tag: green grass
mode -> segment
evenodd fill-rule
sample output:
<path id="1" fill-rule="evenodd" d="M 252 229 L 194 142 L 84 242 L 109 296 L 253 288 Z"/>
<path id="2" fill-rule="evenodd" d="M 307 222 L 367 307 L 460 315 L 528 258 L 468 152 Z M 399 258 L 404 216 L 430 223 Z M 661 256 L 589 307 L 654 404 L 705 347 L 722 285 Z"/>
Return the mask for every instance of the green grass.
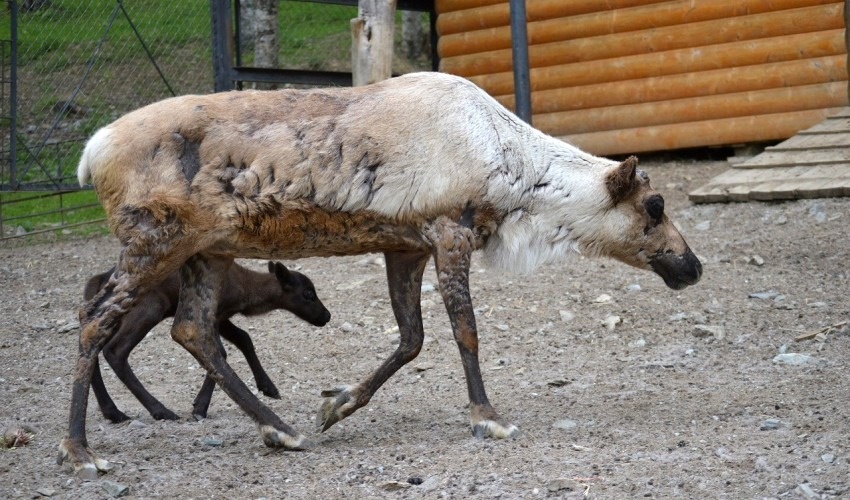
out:
<path id="1" fill-rule="evenodd" d="M 21 192 L 0 192 L 0 209 L 3 215 L 4 238 L 14 233 L 19 226 L 28 233 L 48 231 L 64 236 L 70 234 L 78 236 L 82 235 L 103 234 L 108 233 L 105 223 L 84 224 L 89 222 L 102 220 L 105 216 L 93 190 L 59 193 Z"/>

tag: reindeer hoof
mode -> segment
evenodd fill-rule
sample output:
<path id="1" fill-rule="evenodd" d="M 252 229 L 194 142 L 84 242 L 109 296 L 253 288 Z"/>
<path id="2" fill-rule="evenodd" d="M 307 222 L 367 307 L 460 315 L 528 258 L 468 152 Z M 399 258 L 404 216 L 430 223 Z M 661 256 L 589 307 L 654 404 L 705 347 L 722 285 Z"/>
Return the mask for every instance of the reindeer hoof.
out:
<path id="1" fill-rule="evenodd" d="M 131 420 L 131 418 L 119 410 L 115 409 L 117 410 L 109 412 L 105 411 L 103 413 L 105 418 L 111 422 L 111 423 L 116 424 Z"/>
<path id="2" fill-rule="evenodd" d="M 263 384 L 258 384 L 257 386 L 258 390 L 266 396 L 275 399 L 281 399 L 281 395 L 275 385 L 270 382 L 269 381 L 269 385 Z"/>
<path id="3" fill-rule="evenodd" d="M 482 439 L 490 437 L 498 439 L 514 438 L 519 436 L 519 430 L 516 426 L 508 424 L 507 425 L 491 420 L 484 420 L 478 422 L 473 425 L 472 430 L 473 436 L 478 439 Z"/>
<path id="4" fill-rule="evenodd" d="M 317 443 L 299 433 L 292 435 L 268 425 L 263 425 L 258 428 L 266 446 L 274 448 L 281 448 L 294 451 L 303 451 L 315 448 Z"/>
<path id="5" fill-rule="evenodd" d="M 76 476 L 81 479 L 86 480 L 92 480 L 97 479 L 99 472 L 108 472 L 112 467 L 108 461 L 99 458 L 93 453 L 91 449 L 70 438 L 65 438 L 60 442 L 57 459 L 57 464 L 60 465 L 67 460 L 71 462 Z"/>
<path id="6" fill-rule="evenodd" d="M 342 420 L 351 414 L 355 410 L 354 403 L 356 399 L 353 394 L 354 390 L 350 385 L 329 390 L 322 391 L 321 396 L 325 398 L 320 408 L 316 418 L 317 428 L 320 432 L 324 432 L 336 423 Z"/>

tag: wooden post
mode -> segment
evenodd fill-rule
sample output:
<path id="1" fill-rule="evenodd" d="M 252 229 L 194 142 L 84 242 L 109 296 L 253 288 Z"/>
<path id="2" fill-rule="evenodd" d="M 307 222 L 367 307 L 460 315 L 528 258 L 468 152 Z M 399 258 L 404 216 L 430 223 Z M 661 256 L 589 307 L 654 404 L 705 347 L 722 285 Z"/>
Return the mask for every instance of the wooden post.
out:
<path id="1" fill-rule="evenodd" d="M 393 39 L 394 18 L 396 5 L 396 0 L 359 0 L 358 17 L 351 20 L 352 36 L 352 66 L 353 86 L 359 86 L 366 85 L 390 78 L 392 69 Z"/>

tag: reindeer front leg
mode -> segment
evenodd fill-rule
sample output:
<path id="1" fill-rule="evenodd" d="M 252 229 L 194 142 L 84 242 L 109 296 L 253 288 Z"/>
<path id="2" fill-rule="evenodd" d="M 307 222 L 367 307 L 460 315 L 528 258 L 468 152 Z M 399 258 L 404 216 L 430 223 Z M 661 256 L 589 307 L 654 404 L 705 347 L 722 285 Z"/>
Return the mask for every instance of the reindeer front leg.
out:
<path id="1" fill-rule="evenodd" d="M 178 305 L 171 331 L 172 337 L 193 355 L 228 396 L 236 402 L 257 424 L 264 443 L 270 447 L 279 447 L 291 450 L 302 450 L 314 447 L 313 443 L 281 420 L 273 411 L 259 401 L 226 362 L 217 342 L 215 331 L 215 316 L 223 280 L 233 259 L 209 258 L 199 254 L 192 257 L 180 268 L 181 285 Z"/>
<path id="2" fill-rule="evenodd" d="M 469 288 L 469 274 L 471 255 L 474 249 L 474 235 L 472 230 L 446 218 L 440 218 L 429 227 L 426 233 L 433 247 L 439 286 L 459 349 L 467 383 L 471 415 L 471 423 L 473 435 L 478 438 L 490 437 L 503 438 L 515 436 L 519 431 L 516 427 L 508 423 L 497 413 L 488 400 L 480 370 L 478 355 L 478 340 L 476 324 Z"/>
<path id="3" fill-rule="evenodd" d="M 385 258 L 391 304 L 399 327 L 400 344 L 390 357 L 372 374 L 365 380 L 353 386 L 340 387 L 320 393 L 325 399 L 317 416 L 317 426 L 323 432 L 339 421 L 349 416 L 358 409 L 366 405 L 381 385 L 403 366 L 415 358 L 420 352 L 424 338 L 420 299 L 422 278 L 425 266 L 430 257 L 428 254 L 386 253 Z"/>

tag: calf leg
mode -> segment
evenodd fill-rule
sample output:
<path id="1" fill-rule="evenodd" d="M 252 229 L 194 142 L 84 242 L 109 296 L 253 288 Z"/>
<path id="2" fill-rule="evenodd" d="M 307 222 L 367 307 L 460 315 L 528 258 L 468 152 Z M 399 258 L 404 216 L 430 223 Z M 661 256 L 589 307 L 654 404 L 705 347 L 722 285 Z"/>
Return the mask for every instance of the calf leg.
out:
<path id="1" fill-rule="evenodd" d="M 479 365 L 477 328 L 469 288 L 469 272 L 471 255 L 474 249 L 474 236 L 471 230 L 445 218 L 440 218 L 428 228 L 426 235 L 432 243 L 440 291 L 444 301 L 461 357 L 467 383 L 470 402 L 471 420 L 473 435 L 479 438 L 488 437 L 504 438 L 515 435 L 518 431 L 516 427 L 505 422 L 494 409 L 487 398 Z"/>
<path id="2" fill-rule="evenodd" d="M 129 355 L 145 337 L 166 315 L 167 304 L 157 303 L 152 300 L 147 300 L 128 314 L 121 326 L 117 335 L 104 346 L 103 355 L 116 375 L 146 409 L 152 417 L 158 420 L 178 420 L 179 416 L 166 407 L 144 387 L 142 383 L 136 376 L 129 364 Z M 98 396 L 98 388 L 95 387 L 95 395 Z M 104 415 L 109 418 L 104 410 Z"/>
<path id="3" fill-rule="evenodd" d="M 425 266 L 430 256 L 426 254 L 385 253 L 390 296 L 400 335 L 400 345 L 378 369 L 362 382 L 353 386 L 342 387 L 322 392 L 322 396 L 326 397 L 317 417 L 318 427 L 323 431 L 367 404 L 373 395 L 390 376 L 416 357 L 421 349 L 424 337 L 420 300 L 422 278 Z"/>
<path id="4" fill-rule="evenodd" d="M 104 417 L 113 423 L 120 423 L 131 419 L 119 409 L 109 395 L 102 377 L 98 360 L 95 358 L 93 374 L 91 382 L 91 388 L 94 393 L 101 411 Z"/>
<path id="5" fill-rule="evenodd" d="M 296 450 L 312 447 L 312 442 L 283 422 L 250 391 L 226 362 L 219 349 L 214 330 L 215 324 L 215 315 L 222 283 L 232 259 L 211 258 L 198 254 L 188 259 L 180 270 L 181 284 L 179 303 L 172 328 L 172 337 L 193 355 L 228 396 L 232 399 L 257 423 L 264 442 L 267 446 Z"/>
<path id="6" fill-rule="evenodd" d="M 222 320 L 219 325 L 219 333 L 221 338 L 231 343 L 241 351 L 245 358 L 252 372 L 258 390 L 267 396 L 276 399 L 280 399 L 280 394 L 277 388 L 263 368 L 261 362 L 257 356 L 253 342 L 249 334 L 235 325 L 229 320 Z"/>

